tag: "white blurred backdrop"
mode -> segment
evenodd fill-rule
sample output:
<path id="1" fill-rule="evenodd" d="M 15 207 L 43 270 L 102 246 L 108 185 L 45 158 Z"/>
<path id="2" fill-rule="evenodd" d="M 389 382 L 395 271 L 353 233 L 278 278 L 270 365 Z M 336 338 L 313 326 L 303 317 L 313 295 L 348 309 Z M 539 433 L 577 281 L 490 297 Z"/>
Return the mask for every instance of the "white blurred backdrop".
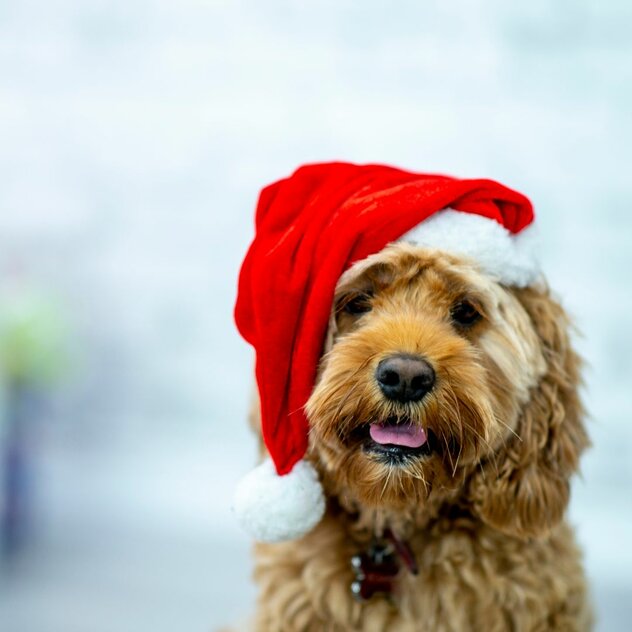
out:
<path id="1" fill-rule="evenodd" d="M 415 170 L 495 178 L 532 196 L 544 239 L 545 271 L 583 333 L 577 344 L 588 361 L 586 396 L 594 445 L 575 484 L 571 515 L 583 544 L 603 632 L 629 630 L 632 617 L 632 431 L 631 378 L 632 156 L 632 4 L 624 0 L 532 0 L 528 3 L 313 0 L 222 1 L 184 0 L 11 0 L 0 3 L 0 308 L 7 309 L 26 294 L 60 315 L 66 351 L 57 378 L 37 382 L 34 408 L 20 437 L 28 497 L 22 541 L 0 567 L 0 630 L 10 632 L 153 632 L 209 630 L 246 616 L 253 600 L 247 540 L 238 530 L 229 510 L 232 487 L 254 460 L 255 447 L 245 422 L 253 355 L 233 330 L 232 311 L 238 267 L 252 234 L 252 217 L 259 188 L 305 162 L 334 159 L 390 163 Z"/>

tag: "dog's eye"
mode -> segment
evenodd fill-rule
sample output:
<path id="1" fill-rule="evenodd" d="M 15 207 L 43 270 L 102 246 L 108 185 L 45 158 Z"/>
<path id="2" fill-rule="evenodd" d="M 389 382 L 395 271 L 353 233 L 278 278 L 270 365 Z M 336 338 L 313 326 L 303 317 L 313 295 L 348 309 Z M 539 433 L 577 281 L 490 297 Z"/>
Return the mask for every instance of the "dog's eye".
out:
<path id="1" fill-rule="evenodd" d="M 463 326 L 470 326 L 480 319 L 481 315 L 475 307 L 468 301 L 462 300 L 454 305 L 451 310 L 451 319 L 457 324 Z"/>
<path id="2" fill-rule="evenodd" d="M 370 302 L 371 296 L 367 294 L 360 294 L 350 298 L 344 305 L 344 311 L 352 315 L 359 315 L 371 311 L 371 304 Z"/>

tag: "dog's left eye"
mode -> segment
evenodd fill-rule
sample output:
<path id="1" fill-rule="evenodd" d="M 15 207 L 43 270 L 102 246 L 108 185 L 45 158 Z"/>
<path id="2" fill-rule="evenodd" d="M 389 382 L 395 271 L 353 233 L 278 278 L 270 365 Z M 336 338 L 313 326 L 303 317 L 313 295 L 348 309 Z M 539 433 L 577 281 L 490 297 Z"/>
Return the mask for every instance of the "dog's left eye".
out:
<path id="1" fill-rule="evenodd" d="M 451 319 L 457 324 L 463 326 L 468 326 L 473 324 L 480 319 L 481 315 L 475 307 L 469 301 L 463 300 L 454 305 L 451 310 Z"/>
<path id="2" fill-rule="evenodd" d="M 371 304 L 370 302 L 371 296 L 367 294 L 361 294 L 353 297 L 344 303 L 344 311 L 352 315 L 359 315 L 371 311 Z"/>

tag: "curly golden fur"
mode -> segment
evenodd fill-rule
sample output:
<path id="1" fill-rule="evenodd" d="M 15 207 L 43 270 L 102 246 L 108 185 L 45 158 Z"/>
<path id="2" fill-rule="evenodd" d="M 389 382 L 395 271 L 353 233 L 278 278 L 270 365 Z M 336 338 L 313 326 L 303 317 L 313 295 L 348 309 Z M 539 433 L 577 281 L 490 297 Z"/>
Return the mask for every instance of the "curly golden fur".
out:
<path id="1" fill-rule="evenodd" d="M 339 281 L 319 377 L 306 409 L 311 428 L 309 457 L 319 471 L 329 500 L 327 515 L 314 531 L 296 542 L 256 545 L 256 579 L 260 589 L 254 629 L 273 632 L 370 630 L 379 631 L 583 631 L 591 629 L 591 616 L 580 555 L 564 516 L 569 497 L 569 481 L 588 442 L 578 392 L 580 361 L 569 343 L 569 321 L 544 284 L 523 289 L 503 287 L 463 259 L 398 243 L 353 266 Z M 400 569 L 395 593 L 360 603 L 352 597 L 350 558 L 388 528 L 410 544 L 419 565 L 418 576 Z M 423 355 L 436 370 L 436 386 L 421 401 L 401 403 L 385 399 L 374 378 L 377 362 L 393 352 Z M 362 449 L 368 423 L 394 417 L 408 419 L 426 429 L 433 448 L 429 455 L 391 464 Z M 481 316 L 469 326 L 461 326 L 450 317 L 455 304 L 467 300 Z M 359 310 L 344 309 L 352 301 L 366 302 Z"/>

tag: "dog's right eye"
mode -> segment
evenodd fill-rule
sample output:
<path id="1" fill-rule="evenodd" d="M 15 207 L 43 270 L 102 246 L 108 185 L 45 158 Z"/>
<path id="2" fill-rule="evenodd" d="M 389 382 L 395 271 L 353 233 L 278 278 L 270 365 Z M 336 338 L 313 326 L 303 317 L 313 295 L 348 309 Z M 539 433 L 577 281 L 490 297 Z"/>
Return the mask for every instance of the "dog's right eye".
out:
<path id="1" fill-rule="evenodd" d="M 454 305 L 451 310 L 451 317 L 454 323 L 463 327 L 468 327 L 472 325 L 481 318 L 480 312 L 468 300 L 462 300 Z"/>
<path id="2" fill-rule="evenodd" d="M 371 296 L 367 294 L 360 294 L 352 297 L 344 303 L 344 311 L 352 315 L 359 315 L 371 311 L 372 306 L 370 302 Z"/>

